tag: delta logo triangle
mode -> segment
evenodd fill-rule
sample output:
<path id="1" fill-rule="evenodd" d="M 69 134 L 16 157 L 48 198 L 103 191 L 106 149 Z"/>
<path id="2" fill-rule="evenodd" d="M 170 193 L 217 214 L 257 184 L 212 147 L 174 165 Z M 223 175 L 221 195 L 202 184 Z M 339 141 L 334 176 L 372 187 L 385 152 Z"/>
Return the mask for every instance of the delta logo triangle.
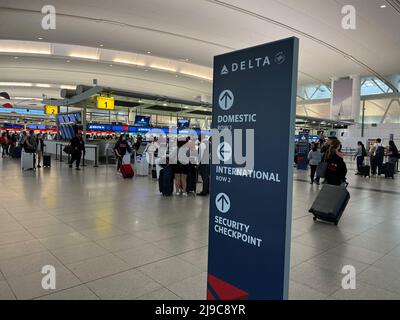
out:
<path id="1" fill-rule="evenodd" d="M 228 68 L 227 69 L 226 65 L 224 65 L 221 71 L 221 75 L 224 75 L 229 73 Z"/>

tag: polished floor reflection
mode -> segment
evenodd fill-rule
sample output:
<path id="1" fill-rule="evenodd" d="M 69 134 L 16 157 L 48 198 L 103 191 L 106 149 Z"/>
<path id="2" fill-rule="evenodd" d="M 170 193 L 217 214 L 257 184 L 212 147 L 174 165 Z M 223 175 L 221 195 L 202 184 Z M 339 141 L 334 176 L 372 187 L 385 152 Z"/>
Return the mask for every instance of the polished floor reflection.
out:
<path id="1" fill-rule="evenodd" d="M 21 172 L 19 162 L 8 159 L 0 159 L 0 299 L 204 299 L 206 290 L 208 227 L 208 199 L 199 197 L 180 197 L 164 198 L 159 195 L 157 182 L 149 178 L 139 177 L 126 181 L 116 175 L 113 167 L 86 167 L 81 171 L 70 170 L 63 164 L 53 161 L 53 168 L 36 172 Z M 400 293 L 400 181 L 380 178 L 366 179 L 350 176 L 351 201 L 338 227 L 322 223 L 314 223 L 308 211 L 319 187 L 310 185 L 304 173 L 295 174 L 294 187 L 290 299 L 399 299 Z M 341 288 L 342 277 L 341 270 L 344 265 L 353 265 L 357 271 L 357 290 L 345 290 Z M 56 290 L 42 289 L 43 265 L 53 265 L 56 270 Z"/>

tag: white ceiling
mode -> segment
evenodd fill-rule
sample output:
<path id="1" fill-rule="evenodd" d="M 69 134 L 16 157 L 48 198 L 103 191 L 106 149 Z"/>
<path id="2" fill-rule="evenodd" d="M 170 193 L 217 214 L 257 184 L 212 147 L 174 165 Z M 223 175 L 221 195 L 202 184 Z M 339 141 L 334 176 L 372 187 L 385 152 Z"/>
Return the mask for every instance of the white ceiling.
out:
<path id="1" fill-rule="evenodd" d="M 178 61 L 188 58 L 192 64 L 211 68 L 214 55 L 295 35 L 300 38 L 300 84 L 320 82 L 329 83 L 331 78 L 356 74 L 386 76 L 400 72 L 400 14 L 388 5 L 384 10 L 379 7 L 385 0 L 186 0 L 38 0 L 0 0 L 0 39 L 8 39 L 37 41 L 37 37 L 43 37 L 45 42 L 79 45 L 99 48 L 100 43 L 107 49 L 143 54 L 151 50 L 151 55 Z M 54 57 L 22 57 L 15 62 L 10 54 L 0 57 L 0 81 L 28 81 L 73 84 L 85 83 L 89 85 L 94 77 L 103 85 L 193 100 L 196 95 L 211 95 L 211 83 L 197 79 L 173 76 L 169 73 L 150 70 L 146 72 L 141 68 L 118 66 L 111 68 L 107 65 L 91 61 L 74 61 L 66 66 L 64 61 Z M 41 7 L 50 4 L 54 5 L 57 11 L 57 29 L 49 31 L 41 30 Z M 341 7 L 346 4 L 355 5 L 357 12 L 357 30 L 344 30 L 341 26 Z"/>

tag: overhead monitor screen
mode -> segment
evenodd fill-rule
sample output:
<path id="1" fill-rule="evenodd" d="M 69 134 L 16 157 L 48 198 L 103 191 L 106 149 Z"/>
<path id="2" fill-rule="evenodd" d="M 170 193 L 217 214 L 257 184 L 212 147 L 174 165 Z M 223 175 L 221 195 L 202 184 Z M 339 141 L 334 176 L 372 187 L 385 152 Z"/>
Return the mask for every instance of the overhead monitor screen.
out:
<path id="1" fill-rule="evenodd" d="M 180 130 L 184 129 L 188 129 L 190 125 L 190 120 L 188 119 L 178 119 L 177 122 L 177 128 Z"/>
<path id="2" fill-rule="evenodd" d="M 137 115 L 135 118 L 135 124 L 138 125 L 148 126 L 150 123 L 150 117 L 148 116 L 143 116 Z"/>

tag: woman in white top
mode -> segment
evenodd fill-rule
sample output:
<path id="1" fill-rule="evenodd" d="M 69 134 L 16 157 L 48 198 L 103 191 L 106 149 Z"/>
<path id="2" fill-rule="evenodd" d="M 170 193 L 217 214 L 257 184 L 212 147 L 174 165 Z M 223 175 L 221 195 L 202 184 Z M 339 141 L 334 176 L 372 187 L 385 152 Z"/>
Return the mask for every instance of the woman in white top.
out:
<path id="1" fill-rule="evenodd" d="M 311 180 L 310 184 L 313 184 L 314 182 L 318 185 L 320 184 L 319 180 L 321 179 L 319 177 L 315 178 L 315 173 L 320 162 L 321 164 L 322 158 L 322 154 L 318 148 L 318 144 L 314 143 L 308 155 L 308 158 L 311 169 L 311 173 L 310 176 Z"/>

